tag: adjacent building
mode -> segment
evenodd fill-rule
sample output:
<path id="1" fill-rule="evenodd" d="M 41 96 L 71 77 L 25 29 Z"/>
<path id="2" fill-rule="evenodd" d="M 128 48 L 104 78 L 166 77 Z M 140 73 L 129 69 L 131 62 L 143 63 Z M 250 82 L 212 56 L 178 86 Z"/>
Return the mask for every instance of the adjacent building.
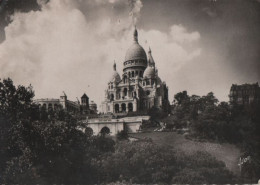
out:
<path id="1" fill-rule="evenodd" d="M 260 103 L 260 88 L 258 82 L 257 83 L 251 84 L 241 84 L 243 85 L 232 84 L 229 95 L 230 101 L 231 104 L 244 105 L 248 105 L 258 103 Z"/>
<path id="2" fill-rule="evenodd" d="M 82 97 L 81 98 L 81 103 L 79 100 L 75 101 L 68 100 L 67 96 L 64 91 L 59 99 L 51 98 L 38 99 L 34 100 L 34 103 L 38 105 L 41 108 L 48 110 L 53 109 L 51 110 L 63 109 L 69 112 L 75 112 L 85 114 L 96 114 L 97 112 L 97 106 L 92 100 L 90 104 L 89 103 L 89 97 L 84 93 Z"/>

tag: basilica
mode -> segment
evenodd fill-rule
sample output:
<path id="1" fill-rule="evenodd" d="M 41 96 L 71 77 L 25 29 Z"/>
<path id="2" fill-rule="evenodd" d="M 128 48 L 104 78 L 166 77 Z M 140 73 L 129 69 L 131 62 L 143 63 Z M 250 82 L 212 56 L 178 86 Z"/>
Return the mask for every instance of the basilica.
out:
<path id="1" fill-rule="evenodd" d="M 142 46 L 138 42 L 138 33 L 135 27 L 133 35 L 133 43 L 127 51 L 123 63 L 123 71 L 121 77 L 116 68 L 116 63 L 113 64 L 113 70 L 110 78 L 107 84 L 107 88 L 105 91 L 105 99 L 102 103 L 101 108 L 101 113 L 112 113 L 116 115 L 125 114 L 132 112 L 146 112 L 153 107 L 161 109 L 166 111 L 169 105 L 168 94 L 168 88 L 165 82 L 162 82 L 158 74 L 158 70 L 156 66 L 155 62 L 152 56 L 152 52 L 149 47 L 148 56 Z"/>

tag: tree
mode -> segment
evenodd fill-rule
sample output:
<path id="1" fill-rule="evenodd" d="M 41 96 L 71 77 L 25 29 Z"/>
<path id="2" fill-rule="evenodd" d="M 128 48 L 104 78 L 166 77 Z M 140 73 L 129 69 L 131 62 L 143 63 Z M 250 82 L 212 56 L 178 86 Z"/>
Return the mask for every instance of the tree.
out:
<path id="1" fill-rule="evenodd" d="M 31 105 L 32 101 L 33 96 L 34 98 L 34 93 L 31 86 L 26 87 L 22 86 L 15 87 L 12 80 L 9 78 L 2 81 L 0 79 L 0 133 L 1 131 L 0 138 L 0 144 L 1 148 L 0 153 L 0 174 L 3 174 L 3 170 L 5 169 L 6 163 L 9 160 L 14 156 L 21 153 L 17 150 L 15 150 L 10 153 L 8 144 L 7 144 L 11 136 L 9 132 L 21 122 L 25 120 L 30 119 L 32 115 L 31 113 L 32 107 Z M 2 177 L 0 175 L 0 183 Z"/>
<path id="2" fill-rule="evenodd" d="M 189 98 L 188 93 L 187 95 L 187 91 L 182 91 L 184 92 L 180 92 L 175 95 L 174 94 L 174 99 L 179 106 L 181 104 L 184 103 L 185 100 L 186 102 Z"/>

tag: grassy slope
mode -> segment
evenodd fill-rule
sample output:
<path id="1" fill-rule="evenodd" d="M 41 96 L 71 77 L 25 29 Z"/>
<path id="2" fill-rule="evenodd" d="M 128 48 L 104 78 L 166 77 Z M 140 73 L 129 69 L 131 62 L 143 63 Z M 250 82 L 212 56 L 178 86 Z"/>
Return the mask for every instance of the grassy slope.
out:
<path id="1" fill-rule="evenodd" d="M 184 136 L 176 133 L 177 132 L 148 132 L 146 133 L 140 133 L 130 134 L 130 136 L 141 139 L 144 138 L 151 138 L 156 144 L 168 146 L 181 150 L 188 154 L 192 154 L 193 152 L 200 151 L 205 151 L 216 157 L 219 160 L 224 162 L 229 170 L 236 174 L 239 174 L 238 160 L 240 155 L 240 152 L 238 148 L 233 145 L 229 144 L 221 144 L 206 142 L 198 142 L 189 140 L 184 138 Z"/>

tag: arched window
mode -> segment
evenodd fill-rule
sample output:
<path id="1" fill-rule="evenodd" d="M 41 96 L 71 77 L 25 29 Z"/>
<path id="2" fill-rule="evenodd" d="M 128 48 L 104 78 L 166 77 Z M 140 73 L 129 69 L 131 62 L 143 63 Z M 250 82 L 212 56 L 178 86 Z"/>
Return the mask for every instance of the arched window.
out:
<path id="1" fill-rule="evenodd" d="M 126 104 L 124 102 L 121 106 L 122 110 L 122 112 L 126 112 Z"/>
<path id="2" fill-rule="evenodd" d="M 114 99 L 114 94 L 111 94 L 110 96 L 110 100 L 113 101 Z"/>
<path id="3" fill-rule="evenodd" d="M 133 104 L 132 103 L 128 103 L 128 110 L 129 112 L 133 112 Z"/>
<path id="4" fill-rule="evenodd" d="M 124 92 L 123 90 L 124 93 L 124 96 L 127 96 L 127 88 L 124 88 Z"/>
<path id="5" fill-rule="evenodd" d="M 140 78 L 141 77 L 143 77 L 143 72 L 141 70 L 139 73 Z"/>
<path id="6" fill-rule="evenodd" d="M 136 71 L 136 77 L 138 75 L 138 71 Z"/>
<path id="7" fill-rule="evenodd" d="M 115 104 L 115 113 L 118 113 L 119 111 L 119 104 Z"/>
<path id="8" fill-rule="evenodd" d="M 134 75 L 134 71 L 132 71 L 132 77 L 134 77 L 135 73 Z"/>

